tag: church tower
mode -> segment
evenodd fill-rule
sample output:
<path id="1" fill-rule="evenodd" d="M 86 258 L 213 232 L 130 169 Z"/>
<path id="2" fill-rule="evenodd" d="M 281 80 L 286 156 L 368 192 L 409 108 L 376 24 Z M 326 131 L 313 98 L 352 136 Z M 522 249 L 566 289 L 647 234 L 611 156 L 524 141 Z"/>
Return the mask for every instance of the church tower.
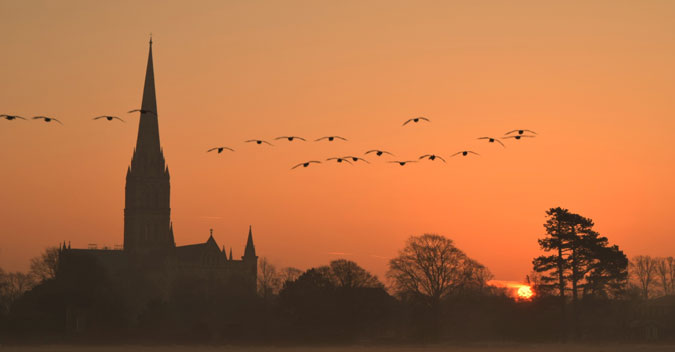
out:
<path id="1" fill-rule="evenodd" d="M 166 165 L 159 139 L 158 115 L 155 91 L 152 49 L 152 39 L 151 38 L 142 100 L 137 141 L 126 177 L 124 218 L 124 251 L 131 253 L 163 252 L 175 247 L 173 232 L 170 216 L 170 180 L 169 171 Z"/>

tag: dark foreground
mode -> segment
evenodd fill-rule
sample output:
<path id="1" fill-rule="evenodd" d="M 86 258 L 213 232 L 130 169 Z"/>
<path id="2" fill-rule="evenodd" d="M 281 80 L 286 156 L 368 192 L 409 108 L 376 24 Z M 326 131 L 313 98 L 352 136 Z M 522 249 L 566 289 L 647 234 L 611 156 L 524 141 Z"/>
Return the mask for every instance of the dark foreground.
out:
<path id="1" fill-rule="evenodd" d="M 628 344 L 621 345 L 607 344 L 602 345 L 548 344 L 497 344 L 493 345 L 481 344 L 459 346 L 416 346 L 396 347 L 392 346 L 382 347 L 364 347 L 360 346 L 342 347 L 244 347 L 222 346 L 88 346 L 51 345 L 47 346 L 22 346 L 0 347 L 1 351 L 40 352 L 64 352 L 77 351 L 110 352 L 126 351 L 135 352 L 181 352 L 185 351 L 206 352 L 216 351 L 243 352 L 289 352 L 293 351 L 306 352 L 425 352 L 449 351 L 456 352 L 505 352 L 528 351 L 557 352 L 577 351 L 586 352 L 670 352 L 675 351 L 675 345 L 650 345 Z"/>

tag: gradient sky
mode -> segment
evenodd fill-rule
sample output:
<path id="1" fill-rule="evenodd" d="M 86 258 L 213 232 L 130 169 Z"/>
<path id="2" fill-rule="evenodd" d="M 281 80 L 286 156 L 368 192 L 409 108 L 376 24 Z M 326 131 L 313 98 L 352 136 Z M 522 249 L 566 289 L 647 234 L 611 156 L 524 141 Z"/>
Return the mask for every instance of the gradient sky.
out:
<path id="1" fill-rule="evenodd" d="M 140 106 L 147 56 L 148 34 L 152 32 L 161 140 L 171 175 L 172 217 L 177 245 L 206 241 L 211 227 L 218 242 L 242 256 L 248 225 L 252 225 L 257 252 L 279 266 L 312 267 L 343 256 L 381 276 L 408 236 L 430 232 L 445 235 L 503 280 L 521 280 L 530 270 L 548 207 L 562 206 L 593 219 L 598 231 L 629 254 L 674 255 L 673 200 L 675 196 L 675 98 L 675 1 L 583 1 L 189 1 L 0 1 L 0 81 L 0 112 L 28 116 L 48 114 L 63 120 L 63 126 L 36 121 L 0 121 L 0 268 L 25 271 L 29 258 L 65 239 L 75 247 L 122 244 L 125 173 L 135 144 L 138 116 L 124 113 Z M 430 152 L 446 157 L 468 147 L 482 154 L 481 158 L 449 158 L 447 164 L 427 162 L 401 167 L 370 158 L 372 165 L 330 165 L 290 171 L 291 166 L 302 161 L 363 152 L 372 148 L 385 148 L 408 160 Z M 271 149 L 241 142 L 253 138 L 269 139 L 286 133 L 314 139 L 332 133 L 350 138 L 348 143 L 279 143 Z M 534 129 L 540 137 L 521 141 L 508 140 L 506 150 L 474 139 L 484 135 L 498 135 L 515 128 Z M 405 119 L 420 115 L 430 117 L 431 124 L 400 127 Z M 126 124 L 90 120 L 100 114 L 116 114 L 128 120 Z M 220 156 L 204 152 L 217 144 L 238 149 Z"/>

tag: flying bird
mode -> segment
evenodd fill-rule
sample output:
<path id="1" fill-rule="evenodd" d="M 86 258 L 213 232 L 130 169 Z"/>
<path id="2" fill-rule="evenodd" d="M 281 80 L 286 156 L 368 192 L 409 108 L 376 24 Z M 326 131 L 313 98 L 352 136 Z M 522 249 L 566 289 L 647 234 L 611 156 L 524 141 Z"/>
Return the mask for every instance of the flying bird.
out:
<path id="1" fill-rule="evenodd" d="M 296 139 L 304 141 L 307 141 L 304 138 L 296 136 L 281 136 L 274 139 L 276 140 L 283 139 L 287 139 L 287 140 L 292 142 L 295 138 Z"/>
<path id="2" fill-rule="evenodd" d="M 326 159 L 326 161 L 335 160 L 339 163 L 345 162 L 349 164 L 351 164 L 351 163 L 348 159 L 348 157 L 334 157 Z"/>
<path id="3" fill-rule="evenodd" d="M 309 161 L 301 163 L 300 163 L 292 167 L 291 170 L 296 168 L 300 166 L 307 168 L 311 163 L 321 163 L 320 161 L 316 161 L 312 160 L 313 161 Z"/>
<path id="4" fill-rule="evenodd" d="M 529 132 L 534 134 L 538 134 L 537 133 L 531 130 L 523 129 L 515 129 L 517 130 L 513 130 L 506 133 L 504 134 L 507 135 L 511 134 L 517 131 L 518 135 L 523 135 L 525 131 L 526 132 Z"/>
<path id="5" fill-rule="evenodd" d="M 252 140 L 247 140 L 244 142 L 249 143 L 254 142 L 259 145 L 263 143 L 265 143 L 271 146 L 273 146 L 272 144 L 267 141 L 263 140 L 262 140 L 250 139 Z"/>
<path id="6" fill-rule="evenodd" d="M 108 121 L 112 121 L 113 119 L 117 119 L 123 122 L 125 122 L 124 120 L 116 116 L 102 115 L 103 116 L 94 117 L 93 120 L 96 120 L 104 118 L 108 120 Z"/>
<path id="7" fill-rule="evenodd" d="M 215 147 L 208 150 L 207 149 L 207 153 L 212 151 L 217 150 L 218 153 L 222 153 L 225 149 L 232 151 L 233 153 L 235 150 L 231 148 L 223 146 L 219 147 Z"/>
<path id="8" fill-rule="evenodd" d="M 370 153 L 376 153 L 377 156 L 382 156 L 384 154 L 388 154 L 392 156 L 394 156 L 395 155 L 390 152 L 381 150 L 374 149 L 376 150 L 370 150 L 364 153 L 366 154 L 366 155 Z"/>
<path id="9" fill-rule="evenodd" d="M 519 135 L 514 135 L 502 137 L 505 138 L 515 138 L 516 140 L 520 140 L 522 138 L 533 138 L 536 136 L 532 135 L 523 135 L 517 134 Z"/>
<path id="10" fill-rule="evenodd" d="M 16 115 L 12 115 L 2 114 L 1 116 L 0 114 L 0 118 L 5 118 L 6 120 L 10 120 L 10 121 L 18 118 L 21 119 L 26 120 L 26 119 L 20 116 Z"/>
<path id="11" fill-rule="evenodd" d="M 367 160 L 359 157 L 351 156 L 345 156 L 344 159 L 350 159 L 354 162 L 360 161 L 359 160 L 364 162 L 369 163 Z"/>
<path id="12" fill-rule="evenodd" d="M 340 139 L 346 141 L 347 141 L 347 139 L 340 136 L 326 136 L 315 140 L 316 141 L 320 141 L 324 139 L 327 139 L 329 141 L 334 141 L 336 139 Z"/>
<path id="13" fill-rule="evenodd" d="M 419 116 L 421 117 L 419 117 L 411 118 L 404 122 L 402 126 L 404 126 L 409 123 L 412 122 L 417 123 L 421 120 L 423 120 L 429 122 L 431 121 L 428 118 Z"/>
<path id="14" fill-rule="evenodd" d="M 480 156 L 481 155 L 473 151 L 460 151 L 450 156 L 453 157 L 461 154 L 463 156 L 467 156 L 469 154 L 474 154 L 478 156 Z"/>
<path id="15" fill-rule="evenodd" d="M 446 160 L 441 157 L 434 154 L 425 154 L 427 155 L 420 156 L 419 159 L 423 159 L 426 158 L 432 161 L 433 161 L 437 158 L 444 162 L 445 164 Z"/>
<path id="16" fill-rule="evenodd" d="M 59 124 L 63 124 L 62 122 L 55 118 L 50 117 L 46 116 L 35 116 L 31 119 L 41 119 L 45 121 L 46 122 L 51 122 L 52 120 L 58 122 Z"/>
<path id="17" fill-rule="evenodd" d="M 407 161 L 389 161 L 389 163 L 397 163 L 401 166 L 405 166 L 408 163 L 413 163 L 418 161 L 409 160 Z"/>
<path id="18" fill-rule="evenodd" d="M 506 147 L 505 146 L 498 138 L 490 137 L 479 137 L 478 140 L 488 140 L 489 143 L 493 143 L 495 142 L 499 143 L 502 147 Z"/>
<path id="19" fill-rule="evenodd" d="M 147 113 L 152 114 L 156 116 L 157 115 L 156 112 L 149 110 L 139 109 L 136 109 L 128 111 L 128 113 L 138 112 L 142 113 L 140 114 Z"/>

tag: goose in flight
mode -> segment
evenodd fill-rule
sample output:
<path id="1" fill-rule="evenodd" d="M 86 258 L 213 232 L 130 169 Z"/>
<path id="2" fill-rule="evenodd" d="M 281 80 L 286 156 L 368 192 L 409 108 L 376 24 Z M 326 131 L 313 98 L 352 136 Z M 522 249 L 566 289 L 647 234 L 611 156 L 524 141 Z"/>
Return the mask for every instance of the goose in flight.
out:
<path id="1" fill-rule="evenodd" d="M 508 132 L 504 134 L 507 135 L 517 132 L 519 136 L 520 135 L 523 135 L 525 131 L 526 132 L 529 132 L 533 134 L 537 134 L 537 133 L 531 130 L 525 129 L 517 129 Z"/>
<path id="2" fill-rule="evenodd" d="M 402 126 L 404 126 L 409 123 L 412 122 L 417 123 L 421 120 L 429 122 L 431 121 L 428 118 L 420 116 L 420 117 L 411 118 L 405 121 Z"/>
<path id="3" fill-rule="evenodd" d="M 41 119 L 45 121 L 45 122 L 49 122 L 54 121 L 60 123 L 58 124 L 63 124 L 61 121 L 55 118 L 50 117 L 46 116 L 35 116 L 31 119 Z"/>
<path id="4" fill-rule="evenodd" d="M 533 138 L 536 136 L 532 135 L 523 135 L 517 134 L 519 135 L 514 135 L 502 137 L 505 138 L 513 138 L 517 140 L 520 140 L 522 138 Z"/>
<path id="5" fill-rule="evenodd" d="M 376 153 L 377 156 L 382 156 L 384 154 L 388 154 L 392 156 L 394 156 L 394 154 L 390 152 L 381 150 L 374 149 L 376 150 L 370 150 L 364 153 L 366 154 L 366 155 L 370 153 Z"/>
<path id="6" fill-rule="evenodd" d="M 275 140 L 286 139 L 291 142 L 295 139 L 301 140 L 303 141 L 307 141 L 304 138 L 296 136 L 281 136 L 276 138 L 275 139 Z"/>
<path id="7" fill-rule="evenodd" d="M 11 120 L 9 121 L 19 118 L 17 119 L 21 119 L 26 120 L 26 119 L 20 116 L 16 115 L 12 115 L 2 114 L 1 116 L 0 114 L 0 118 L 5 118 L 7 120 Z"/>
<path id="8" fill-rule="evenodd" d="M 139 109 L 136 109 L 128 111 L 128 113 L 139 112 L 142 114 L 145 113 L 153 114 L 153 115 L 157 116 L 156 112 L 149 110 Z"/>
<path id="9" fill-rule="evenodd" d="M 231 148 L 223 146 L 219 147 L 215 147 L 208 150 L 207 149 L 207 153 L 212 151 L 217 150 L 217 153 L 221 153 L 226 149 L 231 151 L 234 152 L 235 150 Z"/>
<path id="10" fill-rule="evenodd" d="M 408 161 L 389 161 L 389 163 L 396 163 L 400 165 L 400 166 L 404 166 L 408 163 L 414 163 L 418 161 L 410 160 L 406 160 Z"/>
<path id="11" fill-rule="evenodd" d="M 102 115 L 103 116 L 94 117 L 93 120 L 96 120 L 104 118 L 108 121 L 112 121 L 113 119 L 117 119 L 123 122 L 125 122 L 124 120 L 116 116 Z"/>
<path id="12" fill-rule="evenodd" d="M 306 162 L 300 163 L 292 167 L 291 170 L 296 168 L 300 166 L 307 168 L 310 164 L 315 163 L 320 163 L 322 162 L 318 161 L 311 160 Z"/>
<path id="13" fill-rule="evenodd" d="M 469 154 L 474 154 L 478 156 L 480 156 L 481 155 L 473 151 L 468 150 L 470 151 L 461 151 L 456 153 L 450 156 L 453 157 L 461 154 L 463 156 L 467 156 Z"/>
<path id="14" fill-rule="evenodd" d="M 267 141 L 263 140 L 250 139 L 252 140 L 248 140 L 244 141 L 247 143 L 251 143 L 254 142 L 259 145 L 263 143 L 267 144 L 271 146 L 273 146 L 272 144 Z"/>
<path id="15" fill-rule="evenodd" d="M 368 163 L 370 163 L 367 160 L 359 157 L 351 156 L 346 156 L 342 158 L 345 159 L 350 159 L 354 162 L 362 161 Z"/>
<path id="16" fill-rule="evenodd" d="M 427 158 L 429 160 L 433 161 L 437 158 L 444 162 L 445 164 L 446 160 L 439 156 L 434 154 L 427 154 L 419 157 L 419 159 L 423 159 Z"/>
<path id="17" fill-rule="evenodd" d="M 351 163 L 348 159 L 348 157 L 334 157 L 326 159 L 326 161 L 334 160 L 338 163 L 347 162 L 345 163 L 351 164 Z"/>
<path id="18" fill-rule="evenodd" d="M 506 147 L 505 146 L 498 138 L 490 137 L 479 137 L 478 140 L 488 140 L 489 143 L 493 143 L 495 142 L 499 143 L 502 147 Z"/>
<path id="19" fill-rule="evenodd" d="M 336 139 L 340 139 L 344 141 L 347 141 L 347 139 L 343 137 L 339 136 L 326 136 L 317 139 L 314 141 L 320 141 L 326 139 L 330 142 L 334 141 Z"/>

